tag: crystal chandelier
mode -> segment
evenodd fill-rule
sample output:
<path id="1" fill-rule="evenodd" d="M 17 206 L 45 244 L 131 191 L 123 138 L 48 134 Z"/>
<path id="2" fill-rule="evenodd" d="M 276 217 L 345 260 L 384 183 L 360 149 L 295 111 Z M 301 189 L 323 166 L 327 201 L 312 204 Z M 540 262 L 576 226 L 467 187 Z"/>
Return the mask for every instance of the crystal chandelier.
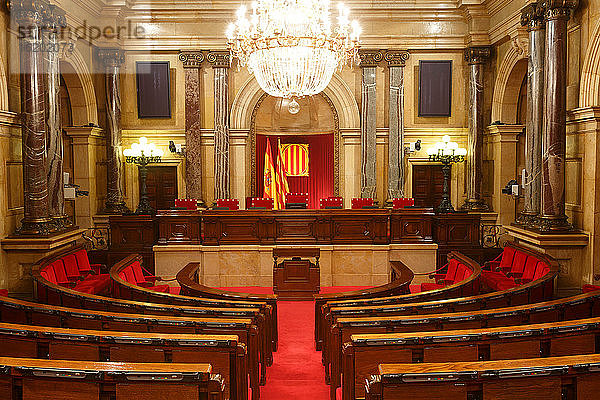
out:
<path id="1" fill-rule="evenodd" d="M 272 96 L 288 98 L 314 95 L 323 91 L 330 81 L 334 72 L 339 68 L 355 59 L 358 51 L 360 28 L 357 21 L 348 21 L 349 10 L 340 3 L 337 25 L 333 28 L 330 18 L 330 0 L 259 0 L 252 3 L 250 19 L 246 18 L 246 7 L 242 5 L 237 12 L 237 21 L 229 25 L 226 33 L 230 50 L 233 56 L 238 58 L 241 65 L 246 65 L 255 76 L 262 89 Z"/>

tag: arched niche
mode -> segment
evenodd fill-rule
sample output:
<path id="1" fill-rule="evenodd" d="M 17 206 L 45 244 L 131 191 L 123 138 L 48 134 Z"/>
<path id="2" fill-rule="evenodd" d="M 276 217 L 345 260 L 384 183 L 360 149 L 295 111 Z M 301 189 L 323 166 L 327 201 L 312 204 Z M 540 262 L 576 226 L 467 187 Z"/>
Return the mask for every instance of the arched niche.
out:
<path id="1" fill-rule="evenodd" d="M 579 105 L 581 107 L 600 106 L 600 24 L 598 24 L 594 30 L 594 32 L 590 40 L 583 66 L 580 84 Z"/>
<path id="2" fill-rule="evenodd" d="M 492 114 L 491 119 L 492 123 L 498 121 L 507 124 L 516 124 L 518 120 L 518 107 L 520 89 L 527 72 L 528 62 L 524 55 L 515 48 L 511 48 L 507 53 L 500 66 L 498 71 L 498 75 L 494 85 L 492 105 Z"/>
<path id="3" fill-rule="evenodd" d="M 98 125 L 98 115 L 96 97 L 91 75 L 87 66 L 80 53 L 76 49 L 66 57 L 60 59 L 60 64 L 61 74 L 69 94 L 71 109 L 72 122 L 74 126 L 79 126 L 91 124 Z"/>
<path id="4" fill-rule="evenodd" d="M 263 92 L 252 109 L 250 124 L 251 181 L 251 192 L 253 196 L 257 195 L 257 183 L 256 134 L 280 133 L 308 135 L 312 134 L 333 133 L 333 189 L 334 195 L 339 196 L 340 188 L 339 180 L 340 170 L 339 166 L 340 160 L 340 123 L 338 113 L 331 99 L 324 93 L 313 96 L 297 99 L 301 110 L 295 115 L 290 113 L 288 109 L 289 100 L 271 96 Z"/>

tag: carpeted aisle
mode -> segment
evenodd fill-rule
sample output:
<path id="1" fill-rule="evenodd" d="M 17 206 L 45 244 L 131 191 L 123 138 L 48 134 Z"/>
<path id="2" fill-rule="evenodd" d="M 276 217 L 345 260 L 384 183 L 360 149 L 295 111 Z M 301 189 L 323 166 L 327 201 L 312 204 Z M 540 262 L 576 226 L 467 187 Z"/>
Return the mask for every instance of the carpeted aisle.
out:
<path id="1" fill-rule="evenodd" d="M 314 301 L 278 301 L 278 312 L 279 342 L 278 351 L 273 354 L 274 360 L 273 365 L 267 369 L 267 381 L 265 386 L 261 387 L 261 400 L 329 400 L 329 386 L 325 383 L 324 370 L 321 361 L 321 354 L 316 351 L 314 344 Z M 256 287 L 229 287 L 220 289 L 250 293 L 272 293 L 272 288 Z M 322 287 L 321 293 L 329 293 L 362 289 L 366 287 Z"/>

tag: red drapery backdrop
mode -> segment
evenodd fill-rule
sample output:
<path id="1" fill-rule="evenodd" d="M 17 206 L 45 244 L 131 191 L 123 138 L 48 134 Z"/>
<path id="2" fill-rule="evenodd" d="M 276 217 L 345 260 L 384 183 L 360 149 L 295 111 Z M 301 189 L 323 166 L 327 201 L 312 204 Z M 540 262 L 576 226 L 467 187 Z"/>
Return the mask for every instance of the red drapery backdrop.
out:
<path id="1" fill-rule="evenodd" d="M 308 193 L 309 197 L 308 208 L 319 208 L 319 199 L 334 195 L 334 147 L 333 133 L 330 134 L 294 135 L 269 135 L 274 162 L 277 162 L 277 144 L 279 139 L 281 143 L 296 143 L 309 145 L 309 177 L 295 177 L 287 176 L 290 193 Z M 257 191 L 254 195 L 261 198 L 263 194 L 263 184 L 264 162 L 267 135 L 256 134 L 256 163 Z"/>

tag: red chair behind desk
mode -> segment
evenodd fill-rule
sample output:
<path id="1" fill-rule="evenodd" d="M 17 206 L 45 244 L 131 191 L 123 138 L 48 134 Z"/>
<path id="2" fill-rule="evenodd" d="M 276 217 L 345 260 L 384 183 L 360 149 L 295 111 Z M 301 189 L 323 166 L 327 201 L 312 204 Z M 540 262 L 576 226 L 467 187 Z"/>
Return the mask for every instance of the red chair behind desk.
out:
<path id="1" fill-rule="evenodd" d="M 287 193 L 285 200 L 285 209 L 306 209 L 308 204 L 308 193 Z"/>
<path id="2" fill-rule="evenodd" d="M 197 200 L 195 199 L 175 199 L 175 203 L 174 203 L 176 208 L 184 208 L 188 210 L 197 210 Z"/>
<path id="3" fill-rule="evenodd" d="M 218 199 L 217 198 L 215 207 L 218 209 L 238 210 L 239 208 L 239 200 L 237 199 Z"/>
<path id="4" fill-rule="evenodd" d="M 414 206 L 414 198 L 394 198 L 393 201 L 393 209 L 399 209 L 407 207 L 411 207 Z"/>
<path id="5" fill-rule="evenodd" d="M 343 198 L 341 197 L 327 197 L 329 198 L 324 198 L 320 199 L 320 208 L 323 209 L 339 209 L 343 208 Z"/>
<path id="6" fill-rule="evenodd" d="M 596 285 L 586 284 L 584 284 L 582 288 L 583 293 L 587 293 L 595 291 L 600 290 L 600 286 Z"/>
<path id="7" fill-rule="evenodd" d="M 372 198 L 353 198 L 351 201 L 351 208 L 353 209 L 374 208 L 375 208 L 374 199 Z"/>
<path id="8" fill-rule="evenodd" d="M 250 206 L 249 208 L 272 210 L 274 202 L 273 199 L 269 198 L 251 198 Z"/>

